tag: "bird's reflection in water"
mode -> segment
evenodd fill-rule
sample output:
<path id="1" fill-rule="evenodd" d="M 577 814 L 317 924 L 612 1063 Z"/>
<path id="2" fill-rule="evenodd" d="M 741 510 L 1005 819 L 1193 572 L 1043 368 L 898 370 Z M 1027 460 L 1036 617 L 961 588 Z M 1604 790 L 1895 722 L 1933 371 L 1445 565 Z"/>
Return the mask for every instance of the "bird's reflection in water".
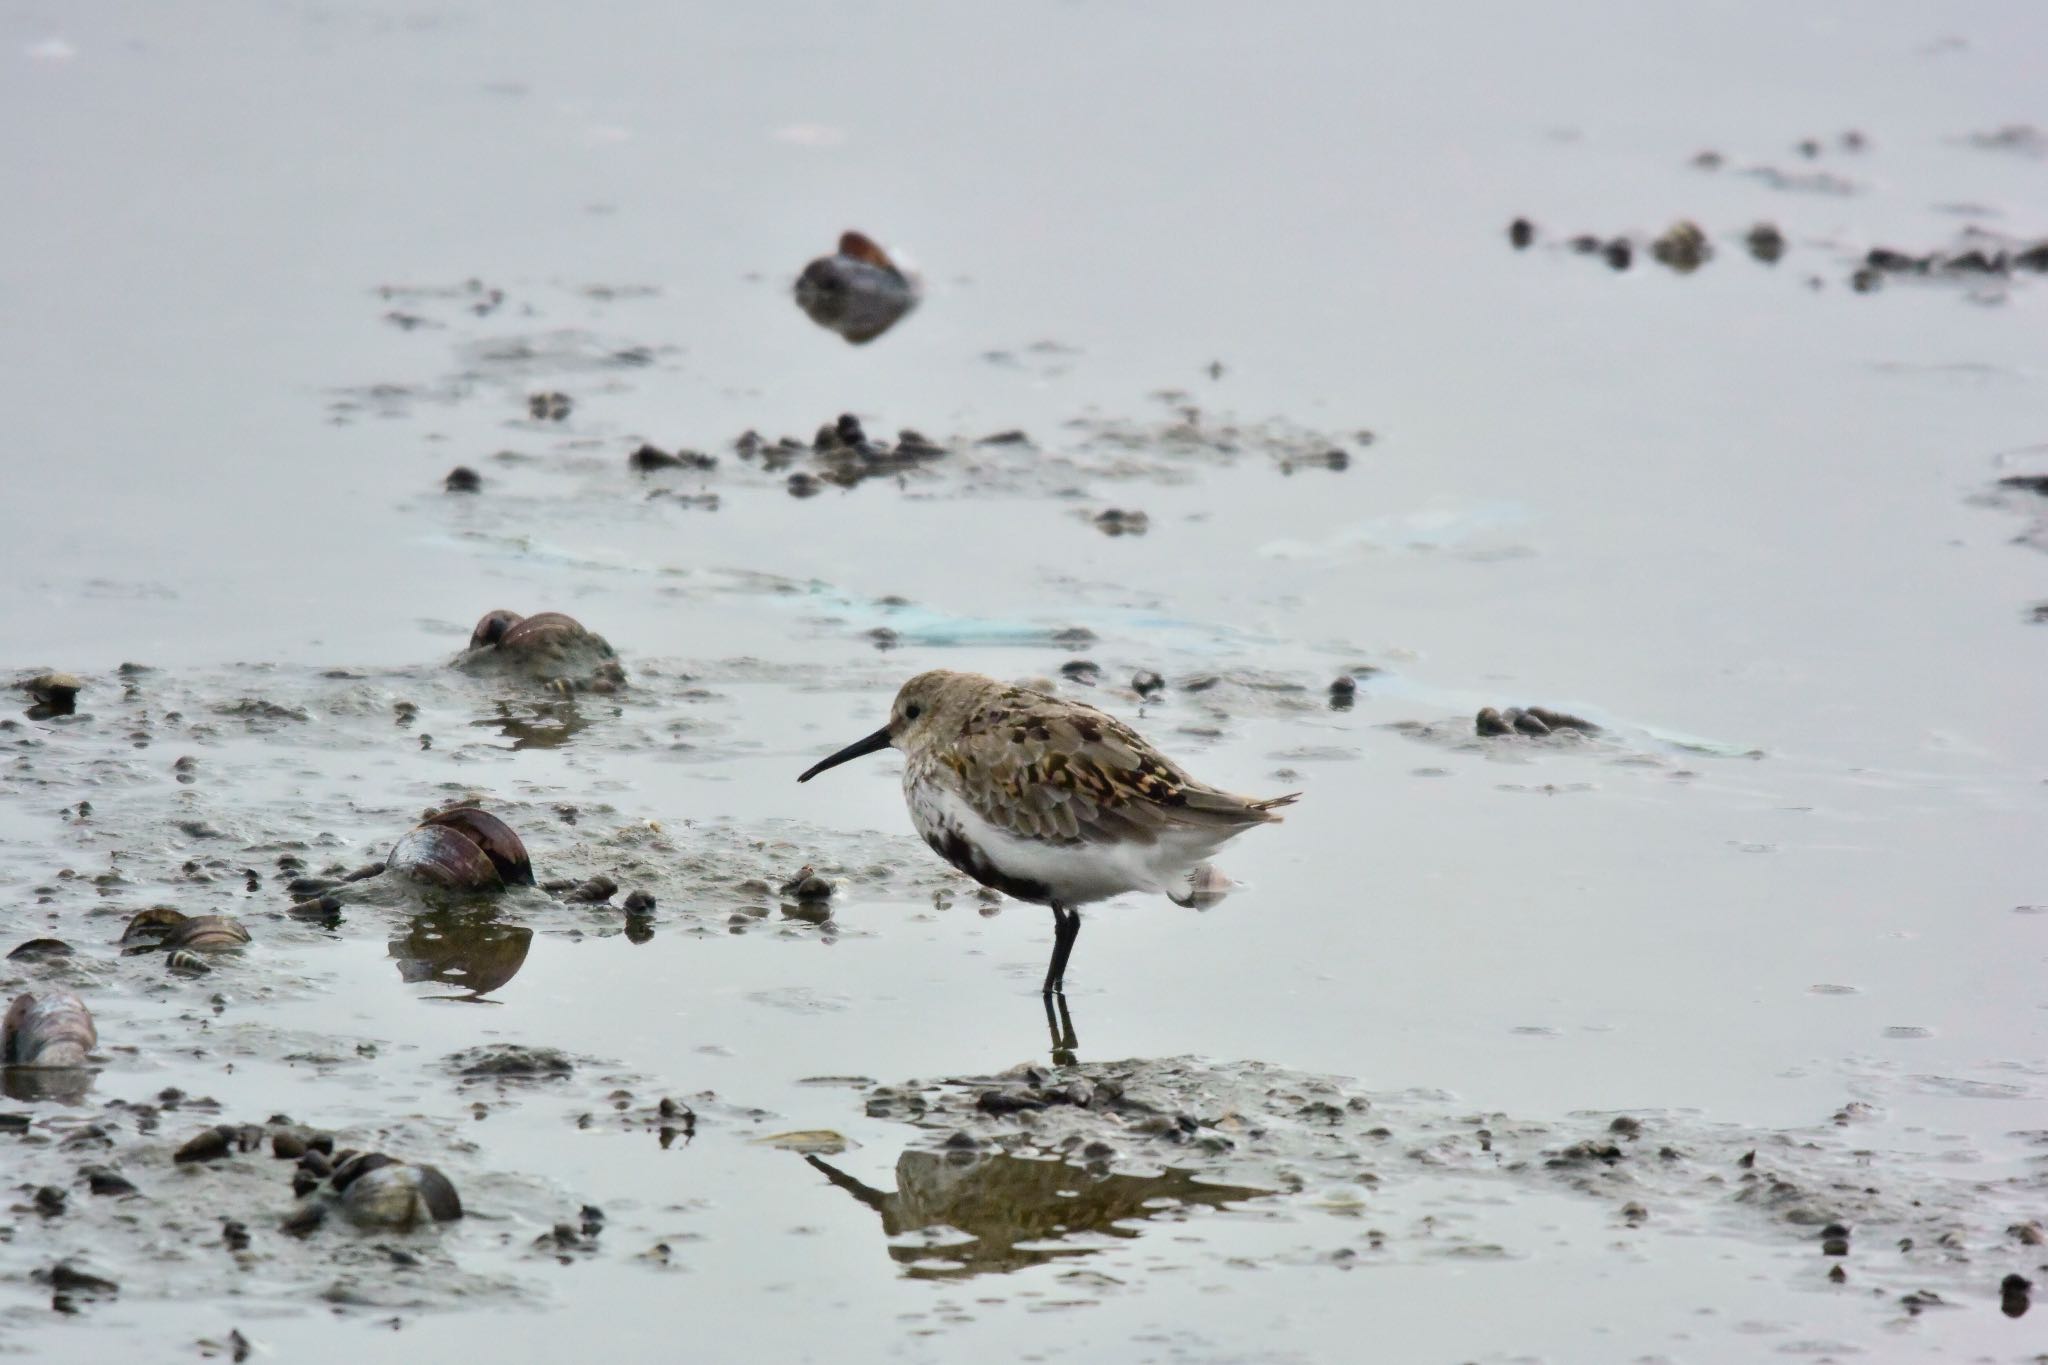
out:
<path id="1" fill-rule="evenodd" d="M 529 927 L 499 921 L 492 907 L 438 909 L 413 917 L 404 936 L 391 939 L 387 948 L 405 982 L 438 982 L 457 987 L 465 994 L 445 998 L 475 1001 L 507 984 L 524 965 L 534 934 Z"/>
<path id="2" fill-rule="evenodd" d="M 1029 1158 L 989 1152 L 929 1152 L 912 1149 L 897 1158 L 895 1192 L 876 1190 L 814 1155 L 804 1160 L 881 1216 L 890 1255 L 914 1278 L 959 1278 L 1010 1271 L 1091 1254 L 1097 1247 L 1051 1245 L 1059 1239 L 1086 1233 L 1133 1239 L 1143 1230 L 1137 1225 L 1171 1209 L 1198 1206 L 1215 1208 L 1272 1194 L 1270 1190 L 1205 1183 L 1185 1171 L 1169 1169 L 1154 1177 L 1097 1172 L 1052 1158 Z M 953 1229 L 963 1237 L 925 1244 L 895 1240 L 930 1229 Z"/>
<path id="3" fill-rule="evenodd" d="M 560 748 L 591 723 L 571 699 L 535 702 L 498 701 L 495 715 L 470 721 L 471 727 L 495 729 L 511 740 L 511 750 Z"/>

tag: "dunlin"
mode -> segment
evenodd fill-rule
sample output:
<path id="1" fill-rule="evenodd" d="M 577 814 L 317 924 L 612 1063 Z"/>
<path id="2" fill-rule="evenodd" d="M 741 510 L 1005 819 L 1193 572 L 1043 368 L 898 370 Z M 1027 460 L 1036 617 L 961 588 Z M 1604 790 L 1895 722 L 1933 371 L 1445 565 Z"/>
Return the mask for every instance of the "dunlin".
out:
<path id="1" fill-rule="evenodd" d="M 1299 794 L 1254 800 L 1198 782 L 1115 717 L 1087 705 L 973 673 L 937 670 L 916 675 L 901 686 L 887 725 L 809 768 L 799 782 L 857 757 L 892 747 L 905 753 L 903 788 L 914 826 L 939 857 L 978 881 L 1016 898 L 1052 907 L 1056 936 L 1043 994 L 1062 993 L 1064 971 L 1080 928 L 1080 906 L 1130 891 L 1160 892 L 1186 905 L 1189 873 L 1220 845 L 1249 827 L 1280 820 L 1273 812 Z"/>

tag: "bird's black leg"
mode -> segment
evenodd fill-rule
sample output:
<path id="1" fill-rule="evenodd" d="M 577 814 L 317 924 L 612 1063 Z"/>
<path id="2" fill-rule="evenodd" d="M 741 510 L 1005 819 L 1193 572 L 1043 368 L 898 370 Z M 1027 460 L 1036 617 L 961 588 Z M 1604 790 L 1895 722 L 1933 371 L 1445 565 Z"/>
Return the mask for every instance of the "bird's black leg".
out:
<path id="1" fill-rule="evenodd" d="M 1078 1042 L 1067 1003 L 1063 994 L 1050 994 L 1043 997 L 1043 1001 L 1051 1044 L 1051 1057 L 1054 1064 L 1060 1066 L 1076 1065 Z"/>
<path id="2" fill-rule="evenodd" d="M 1055 939 L 1052 956 L 1041 994 L 1048 996 L 1063 993 L 1064 972 L 1079 932 L 1080 918 L 1079 913 L 1055 903 L 1051 906 L 1055 919 Z"/>

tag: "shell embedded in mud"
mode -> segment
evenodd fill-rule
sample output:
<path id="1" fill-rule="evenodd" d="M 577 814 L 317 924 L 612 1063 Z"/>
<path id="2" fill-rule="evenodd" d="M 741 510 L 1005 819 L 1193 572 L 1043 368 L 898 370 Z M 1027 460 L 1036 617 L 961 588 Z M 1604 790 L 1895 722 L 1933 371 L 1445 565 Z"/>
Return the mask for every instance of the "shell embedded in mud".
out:
<path id="1" fill-rule="evenodd" d="M 88 1054 L 97 1044 L 97 1032 L 90 1011 L 75 994 L 60 992 L 41 995 L 23 994 L 14 1000 L 0 1024 L 0 1064 L 12 1067 L 49 1068 L 76 1068 L 88 1065 Z"/>
<path id="2" fill-rule="evenodd" d="M 329 1175 L 305 1189 L 301 1204 L 285 1219 L 285 1230 L 303 1234 L 320 1225 L 330 1210 L 337 1208 L 349 1222 L 361 1227 L 408 1229 L 463 1217 L 463 1206 L 453 1183 L 436 1166 L 406 1162 L 382 1153 L 343 1152 L 335 1154 Z M 316 1169 L 330 1165 L 324 1158 L 312 1163 Z"/>
<path id="3" fill-rule="evenodd" d="M 132 916 L 120 939 L 130 953 L 162 949 L 178 954 L 237 950 L 249 944 L 252 938 L 244 925 L 232 916 L 212 915 L 190 916 L 171 908 L 158 906 L 146 909 Z"/>
<path id="4" fill-rule="evenodd" d="M 896 266 L 880 247 L 860 232 L 848 231 L 841 236 L 836 253 L 810 261 L 793 286 L 798 305 L 815 324 L 839 334 L 851 344 L 863 344 L 885 333 L 918 305 L 920 293 L 917 281 Z"/>
<path id="5" fill-rule="evenodd" d="M 478 620 L 466 650 L 456 661 L 456 666 L 471 673 L 506 672 L 521 674 L 574 691 L 611 692 L 624 683 L 625 674 L 610 643 L 565 613 L 545 612 L 528 617 L 505 609 L 493 609 Z"/>
<path id="6" fill-rule="evenodd" d="M 477 807 L 457 807 L 431 816 L 400 837 L 386 860 L 386 869 L 427 884 L 455 890 L 490 891 L 509 885 L 534 885 L 534 878 L 529 857 L 520 837 L 502 819 Z"/>

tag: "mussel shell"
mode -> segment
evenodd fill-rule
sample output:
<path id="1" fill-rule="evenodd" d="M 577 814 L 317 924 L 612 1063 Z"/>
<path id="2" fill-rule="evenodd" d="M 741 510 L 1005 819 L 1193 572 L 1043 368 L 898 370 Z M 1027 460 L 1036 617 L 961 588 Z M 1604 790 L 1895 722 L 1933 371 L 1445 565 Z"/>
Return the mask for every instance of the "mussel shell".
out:
<path id="1" fill-rule="evenodd" d="M 345 1215 L 358 1225 L 406 1228 L 429 1222 L 449 1221 L 463 1216 L 462 1204 L 454 1186 L 437 1167 L 398 1162 L 385 1158 L 386 1162 L 351 1179 L 342 1191 L 341 1208 Z M 339 1188 L 343 1172 L 336 1172 L 335 1183 Z"/>
<path id="2" fill-rule="evenodd" d="M 504 881 L 497 865 L 471 837 L 458 828 L 436 824 L 422 824 L 404 833 L 393 847 L 387 861 L 387 868 L 427 884 L 461 891 L 487 891 L 501 889 Z"/>
<path id="3" fill-rule="evenodd" d="M 42 995 L 24 994 L 14 1000 L 0 1024 L 0 1064 L 19 1067 L 78 1068 L 89 1065 L 88 1054 L 97 1044 L 97 1033 L 90 1011 L 76 995 L 62 992 Z"/>
<path id="4" fill-rule="evenodd" d="M 837 333 L 852 344 L 862 344 L 882 335 L 918 305 L 918 288 L 874 244 L 855 232 L 841 238 L 838 252 L 809 262 L 793 287 L 797 304 L 815 324 Z"/>
<path id="5" fill-rule="evenodd" d="M 149 940 L 148 946 L 157 946 L 169 932 L 185 922 L 187 917 L 184 913 L 168 907 L 156 906 L 140 911 L 132 917 L 121 936 L 122 944 Z"/>
<path id="6" fill-rule="evenodd" d="M 545 612 L 521 620 L 506 630 L 497 642 L 500 649 L 511 651 L 525 651 L 586 639 L 591 634 L 579 622 L 563 613 Z"/>
<path id="7" fill-rule="evenodd" d="M 504 609 L 496 609 L 484 614 L 473 630 L 469 648 L 475 649 L 499 643 L 507 631 L 524 619 L 520 614 Z"/>
<path id="8" fill-rule="evenodd" d="M 170 928 L 161 945 L 170 950 L 221 951 L 238 949 L 247 945 L 252 940 L 248 930 L 234 917 L 217 915 L 185 917 Z"/>
<path id="9" fill-rule="evenodd" d="M 491 861 L 503 882 L 508 885 L 533 885 L 535 880 L 528 854 L 518 834 L 499 817 L 476 807 L 458 807 L 430 817 L 422 823 L 450 828 L 467 836 Z"/>

